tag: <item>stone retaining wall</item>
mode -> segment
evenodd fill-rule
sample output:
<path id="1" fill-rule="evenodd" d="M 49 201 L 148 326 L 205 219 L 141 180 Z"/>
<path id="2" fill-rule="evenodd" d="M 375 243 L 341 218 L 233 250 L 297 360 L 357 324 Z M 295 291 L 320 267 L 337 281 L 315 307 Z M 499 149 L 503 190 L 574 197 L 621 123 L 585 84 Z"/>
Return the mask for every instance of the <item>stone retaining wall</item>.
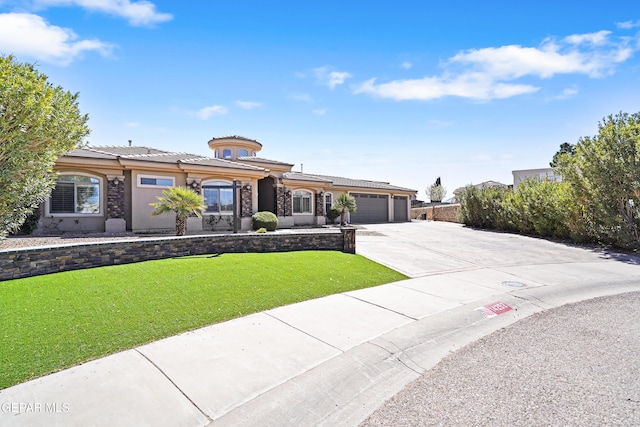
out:
<path id="1" fill-rule="evenodd" d="M 442 221 L 459 223 L 458 215 L 458 211 L 460 207 L 460 204 L 444 204 L 442 205 L 437 205 L 411 209 L 411 215 L 412 219 L 423 219 L 437 221 Z"/>
<path id="2" fill-rule="evenodd" d="M 326 230 L 315 232 L 214 235 L 154 238 L 112 242 L 69 245 L 0 251 L 0 281 L 46 274 L 64 271 L 184 256 L 223 253 L 268 252 L 278 252 L 308 250 L 332 250 L 355 253 L 355 228 L 345 228 L 340 230 Z"/>

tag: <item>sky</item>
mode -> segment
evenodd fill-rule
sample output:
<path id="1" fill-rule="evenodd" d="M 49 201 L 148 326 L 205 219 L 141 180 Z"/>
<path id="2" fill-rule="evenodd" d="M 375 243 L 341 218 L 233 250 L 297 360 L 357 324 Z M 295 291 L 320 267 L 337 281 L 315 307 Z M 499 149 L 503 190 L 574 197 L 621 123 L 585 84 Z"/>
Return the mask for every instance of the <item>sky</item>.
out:
<path id="1" fill-rule="evenodd" d="M 512 184 L 512 170 L 546 168 L 561 144 L 597 134 L 598 123 L 610 114 L 640 112 L 640 4 L 631 0 L 506 2 L 398 0 L 390 1 L 271 1 L 0 0 L 0 55 L 14 55 L 17 61 L 32 63 L 55 85 L 78 95 L 80 110 L 89 115 L 90 145 L 139 145 L 179 152 L 213 155 L 206 142 L 215 136 L 240 135 L 263 143 L 260 157 L 292 163 L 295 171 L 383 181 L 417 190 L 419 199 L 426 199 L 425 191 L 439 176 L 450 197 L 456 188 L 490 180 Z"/>

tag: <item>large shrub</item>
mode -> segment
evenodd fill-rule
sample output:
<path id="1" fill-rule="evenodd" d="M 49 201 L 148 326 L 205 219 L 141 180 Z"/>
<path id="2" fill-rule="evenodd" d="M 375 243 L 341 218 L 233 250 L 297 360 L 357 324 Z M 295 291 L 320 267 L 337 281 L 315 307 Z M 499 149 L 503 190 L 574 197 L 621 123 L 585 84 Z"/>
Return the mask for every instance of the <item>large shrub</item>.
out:
<path id="1" fill-rule="evenodd" d="M 255 213 L 252 217 L 252 226 L 255 231 L 261 228 L 264 228 L 268 231 L 275 231 L 278 224 L 278 220 L 275 214 L 271 212 L 265 211 Z"/>
<path id="2" fill-rule="evenodd" d="M 512 192 L 508 189 L 495 187 L 480 189 L 473 186 L 466 186 L 461 196 L 461 204 L 458 215 L 461 222 L 472 227 L 483 228 L 501 229 L 502 230 L 509 229 L 502 201 Z"/>

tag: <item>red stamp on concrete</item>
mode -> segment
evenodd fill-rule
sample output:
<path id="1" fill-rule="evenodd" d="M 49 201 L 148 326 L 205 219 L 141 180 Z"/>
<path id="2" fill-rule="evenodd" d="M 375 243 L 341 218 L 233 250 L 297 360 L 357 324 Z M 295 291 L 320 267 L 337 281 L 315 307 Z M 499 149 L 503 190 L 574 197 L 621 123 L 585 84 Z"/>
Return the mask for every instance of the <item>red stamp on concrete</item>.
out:
<path id="1" fill-rule="evenodd" d="M 495 303 L 488 304 L 484 306 L 474 309 L 479 312 L 488 318 L 498 316 L 496 315 L 502 314 L 511 310 L 513 308 L 502 302 L 493 302 Z"/>

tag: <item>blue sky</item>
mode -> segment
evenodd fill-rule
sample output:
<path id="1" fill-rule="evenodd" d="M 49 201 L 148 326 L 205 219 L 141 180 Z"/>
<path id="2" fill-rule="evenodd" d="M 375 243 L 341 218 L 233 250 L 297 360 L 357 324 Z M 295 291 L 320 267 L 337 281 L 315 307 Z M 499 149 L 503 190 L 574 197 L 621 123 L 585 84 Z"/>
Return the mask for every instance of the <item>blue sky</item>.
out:
<path id="1" fill-rule="evenodd" d="M 90 116 L 91 145 L 125 145 L 129 139 L 138 145 L 210 155 L 206 142 L 213 137 L 237 134 L 262 142 L 262 157 L 303 165 L 306 172 L 380 180 L 419 190 L 418 197 L 424 199 L 424 190 L 440 176 L 449 196 L 458 186 L 490 180 L 512 183 L 511 170 L 546 167 L 562 142 L 576 143 L 579 137 L 597 134 L 597 123 L 608 114 L 640 112 L 640 6 L 631 1 L 588 2 L 580 1 L 495 2 L 365 1 L 256 1 L 0 0 L 0 54 L 13 54 L 21 62 L 35 63 L 51 82 L 79 95 L 80 108 Z"/>

